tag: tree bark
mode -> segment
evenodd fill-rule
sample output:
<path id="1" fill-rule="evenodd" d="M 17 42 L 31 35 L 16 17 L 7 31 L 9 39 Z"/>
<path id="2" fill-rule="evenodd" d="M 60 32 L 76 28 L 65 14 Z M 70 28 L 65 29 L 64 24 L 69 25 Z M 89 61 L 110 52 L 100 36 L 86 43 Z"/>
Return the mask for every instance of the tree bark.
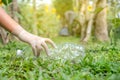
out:
<path id="1" fill-rule="evenodd" d="M 106 0 L 94 0 L 93 4 L 90 6 L 92 6 L 92 10 L 90 11 L 88 10 L 89 4 L 89 0 L 82 0 L 82 3 L 81 8 L 79 12 L 79 16 L 80 16 L 79 20 L 81 25 L 81 41 L 86 42 L 88 41 L 91 35 L 92 27 L 95 26 L 95 35 L 98 40 L 103 41 L 108 41 L 109 39 L 107 25 L 107 19 L 106 4 L 107 4 Z M 103 8 L 104 9 L 99 12 L 98 13 L 96 12 L 99 8 Z M 92 24 L 95 22 L 95 25 Z"/>
<path id="2" fill-rule="evenodd" d="M 100 0 L 99 2 L 98 0 L 97 7 L 98 8 L 103 8 L 103 10 L 99 12 L 96 16 L 95 21 L 95 35 L 98 40 L 103 41 L 109 41 L 108 31 L 107 26 L 108 28 L 107 22 L 107 18 L 106 5 L 106 0 Z"/>
<path id="3" fill-rule="evenodd" d="M 81 41 L 85 38 L 86 26 L 86 8 L 87 2 L 88 0 L 83 1 L 85 0 L 80 1 L 82 2 L 81 8 L 79 12 L 79 19 L 81 26 Z"/>

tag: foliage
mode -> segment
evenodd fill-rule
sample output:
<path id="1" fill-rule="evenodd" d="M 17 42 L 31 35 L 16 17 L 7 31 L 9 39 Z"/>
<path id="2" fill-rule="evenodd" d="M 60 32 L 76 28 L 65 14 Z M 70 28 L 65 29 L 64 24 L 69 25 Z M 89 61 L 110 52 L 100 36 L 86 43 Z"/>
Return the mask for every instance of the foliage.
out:
<path id="1" fill-rule="evenodd" d="M 36 14 L 37 18 L 36 22 L 37 20 L 36 24 L 37 22 L 38 35 L 42 35 L 48 37 L 52 37 L 57 36 L 59 29 L 59 24 L 60 26 L 59 19 L 56 14 L 55 11 L 55 9 L 51 6 L 47 5 L 46 5 L 41 5 L 37 7 Z M 23 8 L 20 8 L 20 13 L 19 18 L 20 16 L 20 22 L 23 27 L 24 25 L 24 28 L 31 32 L 32 32 L 33 28 L 32 30 L 32 26 L 34 26 L 34 22 L 35 23 L 33 19 L 34 15 L 33 17 L 34 10 L 33 12 L 33 7 L 30 5 L 26 3 L 22 4 L 24 3 L 20 4 L 21 5 L 19 6 Z M 47 6 L 47 10 L 46 7 L 46 6 Z"/>
<path id="2" fill-rule="evenodd" d="M 108 13 L 108 20 L 109 30 L 111 41 L 115 46 L 118 39 L 120 39 L 119 35 L 120 31 L 119 29 L 120 27 L 120 17 L 119 16 L 120 8 L 119 4 L 120 5 L 119 1 L 115 0 L 109 0 Z"/>
<path id="3" fill-rule="evenodd" d="M 7 5 L 13 1 L 11 0 L 2 0 L 2 2 L 6 5 Z"/>
<path id="4" fill-rule="evenodd" d="M 13 42 L 15 41 L 11 42 L 5 46 L 0 46 L 0 73 L 0 80 L 119 80 L 120 78 L 120 46 L 120 42 L 116 43 L 119 45 L 112 45 L 105 43 L 92 43 L 89 45 L 85 46 L 86 48 L 86 55 L 84 59 L 82 61 L 70 60 L 62 61 L 64 60 L 58 60 L 52 59 L 48 57 L 47 58 L 42 57 L 36 58 L 33 56 L 31 48 L 27 45 L 20 42 Z M 46 5 L 39 6 L 36 13 L 37 17 L 37 26 L 39 34 L 40 35 L 46 35 L 50 37 L 52 36 L 56 36 L 57 33 L 60 25 L 58 15 L 57 17 L 56 12 L 61 15 L 67 10 L 72 9 L 71 2 L 71 0 L 55 0 L 54 3 L 56 9 L 50 6 Z M 23 27 L 29 31 L 32 32 L 32 27 L 34 23 L 33 20 L 33 10 L 32 6 L 26 3 L 21 3 L 23 4 L 20 4 L 20 14 L 18 14 L 18 16 Z M 53 42 L 54 41 L 58 44 L 66 42 L 78 43 L 79 46 L 79 38 L 73 37 L 69 36 L 71 37 L 57 37 L 53 38 Z M 120 19 L 109 16 L 111 22 L 115 27 L 119 25 L 119 20 Z M 21 56 L 16 55 L 16 50 L 18 50 L 19 49 L 24 50 L 23 55 Z M 65 6 L 65 8 L 63 7 L 58 7 L 61 6 Z"/>
<path id="5" fill-rule="evenodd" d="M 54 7 L 55 7 L 58 14 L 63 17 L 65 12 L 68 10 L 72 10 L 73 8 L 72 3 L 73 5 L 73 0 L 53 0 Z"/>
<path id="6" fill-rule="evenodd" d="M 70 60 L 65 61 L 61 60 L 56 60 L 46 57 L 48 58 L 43 58 L 41 57 L 37 58 L 33 57 L 32 52 L 29 46 L 25 44 L 18 42 L 12 42 L 5 46 L 0 48 L 0 74 L 0 79 L 3 80 L 52 80 L 50 79 L 59 80 L 119 80 L 120 72 L 120 61 L 119 63 L 120 57 L 119 59 L 120 53 L 120 47 L 118 46 L 113 46 L 103 43 L 99 44 L 95 43 L 93 47 L 93 43 L 91 43 L 92 45 L 87 46 L 86 51 L 86 55 L 84 59 L 80 62 L 75 60 L 70 61 Z M 24 49 L 24 56 L 17 56 L 16 54 L 16 50 L 18 49 Z M 75 39 L 74 37 L 73 39 Z M 78 40 L 77 38 L 76 40 Z M 66 42 L 68 42 L 67 40 Z"/>

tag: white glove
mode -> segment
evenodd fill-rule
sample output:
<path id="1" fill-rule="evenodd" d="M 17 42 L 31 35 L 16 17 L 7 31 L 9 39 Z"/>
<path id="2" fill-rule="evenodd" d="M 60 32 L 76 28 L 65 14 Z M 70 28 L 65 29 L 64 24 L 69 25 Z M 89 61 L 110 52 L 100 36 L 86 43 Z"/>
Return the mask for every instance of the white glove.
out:
<path id="1" fill-rule="evenodd" d="M 34 55 L 38 57 L 39 56 L 41 51 L 44 49 L 45 49 L 47 55 L 49 56 L 49 50 L 47 45 L 46 42 L 50 43 L 53 47 L 56 47 L 53 41 L 48 38 L 45 38 L 34 35 L 24 30 L 23 30 L 19 32 L 20 33 L 16 35 L 20 40 L 25 42 L 31 45 L 32 47 L 32 48 Z"/>

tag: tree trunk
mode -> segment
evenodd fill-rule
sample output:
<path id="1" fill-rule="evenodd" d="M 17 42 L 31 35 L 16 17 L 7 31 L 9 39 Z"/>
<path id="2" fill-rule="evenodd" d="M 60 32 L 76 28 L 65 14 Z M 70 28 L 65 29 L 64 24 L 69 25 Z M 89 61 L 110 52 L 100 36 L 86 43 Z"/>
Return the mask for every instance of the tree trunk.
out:
<path id="1" fill-rule="evenodd" d="M 108 28 L 107 22 L 106 18 L 107 19 L 106 5 L 106 0 L 100 0 L 99 2 L 98 0 L 97 7 L 98 8 L 103 8 L 103 10 L 99 12 L 96 16 L 95 21 L 95 35 L 98 40 L 103 41 L 108 41 L 109 39 L 108 35 L 108 31 L 107 26 Z"/>
<path id="2" fill-rule="evenodd" d="M 79 19 L 81 26 L 81 41 L 85 38 L 86 26 L 86 7 L 88 0 L 83 0 L 81 1 L 82 3 L 81 8 L 79 12 Z"/>
<path id="3" fill-rule="evenodd" d="M 80 16 L 79 20 L 81 25 L 81 41 L 87 42 L 91 34 L 92 27 L 93 25 L 94 13 L 90 11 L 88 9 L 89 4 L 89 0 L 83 0 L 82 3 L 80 12 Z M 93 5 L 92 11 L 94 10 L 95 6 L 93 3 L 92 7 Z"/>
<path id="4" fill-rule="evenodd" d="M 98 40 L 103 41 L 108 41 L 109 39 L 108 35 L 107 22 L 107 18 L 106 7 L 105 9 L 106 5 L 106 0 L 94 0 L 93 4 L 90 4 L 92 3 L 88 1 L 90 0 L 82 0 L 82 3 L 81 8 L 79 12 L 79 16 L 80 16 L 79 20 L 81 25 L 81 41 L 87 42 L 89 39 L 91 35 L 92 27 L 94 26 L 93 24 L 95 21 L 95 35 Z M 103 8 L 104 9 L 99 12 L 98 13 L 96 12 L 99 8 Z M 92 10 L 89 10 L 90 9 Z"/>

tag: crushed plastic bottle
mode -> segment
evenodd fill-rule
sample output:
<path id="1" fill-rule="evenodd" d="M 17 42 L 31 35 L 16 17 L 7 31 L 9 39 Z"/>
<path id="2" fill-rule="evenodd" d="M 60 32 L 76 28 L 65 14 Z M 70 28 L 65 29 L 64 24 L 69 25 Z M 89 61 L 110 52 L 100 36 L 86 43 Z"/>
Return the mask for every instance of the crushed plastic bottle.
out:
<path id="1" fill-rule="evenodd" d="M 58 48 L 54 49 L 49 50 L 51 51 L 50 54 L 51 57 L 57 59 L 71 60 L 77 58 L 79 58 L 79 60 L 83 59 L 85 55 L 85 50 L 83 46 L 81 45 L 70 43 L 64 43 L 66 44 L 62 44 L 56 47 Z"/>
<path id="2" fill-rule="evenodd" d="M 16 52 L 16 54 L 17 56 L 21 56 L 23 52 L 23 51 L 18 49 Z"/>

